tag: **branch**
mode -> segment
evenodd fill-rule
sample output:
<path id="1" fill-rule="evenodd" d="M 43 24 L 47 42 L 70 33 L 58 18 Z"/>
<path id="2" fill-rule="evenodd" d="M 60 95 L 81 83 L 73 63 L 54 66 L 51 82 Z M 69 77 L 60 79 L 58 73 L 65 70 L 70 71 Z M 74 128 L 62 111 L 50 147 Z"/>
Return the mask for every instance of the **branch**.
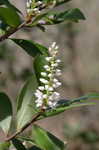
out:
<path id="1" fill-rule="evenodd" d="M 0 42 L 1 42 L 6 39 L 14 33 L 22 28 L 26 25 L 26 21 L 24 22 L 17 27 L 10 30 L 5 34 L 0 37 Z"/>
<path id="2" fill-rule="evenodd" d="M 31 23 L 32 19 L 34 16 L 32 15 L 28 16 L 26 16 L 27 20 L 25 21 L 17 27 L 10 30 L 6 33 L 0 37 L 0 42 L 5 41 L 3 40 L 8 39 L 9 35 L 10 36 L 17 31 L 24 27 L 28 24 Z M 46 8 L 46 5 L 43 6 L 39 8 L 40 11 Z"/>
<path id="3" fill-rule="evenodd" d="M 18 131 L 16 132 L 12 135 L 8 137 L 7 137 L 5 141 L 9 141 L 13 139 L 18 135 L 28 128 L 30 126 L 36 121 L 38 120 L 36 119 L 42 115 L 42 112 L 40 112 L 36 114 L 32 119 L 33 120 L 31 120 L 26 124 Z"/>

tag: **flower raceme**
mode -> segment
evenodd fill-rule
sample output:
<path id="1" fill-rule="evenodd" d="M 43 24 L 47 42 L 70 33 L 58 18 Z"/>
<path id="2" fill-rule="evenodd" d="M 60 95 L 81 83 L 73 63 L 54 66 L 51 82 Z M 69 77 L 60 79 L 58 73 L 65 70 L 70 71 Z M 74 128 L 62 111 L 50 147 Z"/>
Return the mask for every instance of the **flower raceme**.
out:
<path id="1" fill-rule="evenodd" d="M 56 2 L 56 0 L 51 1 L 47 2 L 49 1 L 44 1 L 40 0 L 40 1 L 31 0 L 27 0 L 26 5 L 27 14 L 31 16 L 32 15 L 37 15 L 41 13 L 41 9 L 42 10 L 45 8 L 47 8 L 51 6 L 53 8 L 55 6 Z M 44 19 L 43 22 L 42 21 L 41 19 L 41 23 L 43 23 L 44 23 Z"/>
<path id="2" fill-rule="evenodd" d="M 41 72 L 41 76 L 39 80 L 41 84 L 37 89 L 35 93 L 36 101 L 35 99 L 36 106 L 37 108 L 41 108 L 45 109 L 49 107 L 52 108 L 54 108 L 56 106 L 58 99 L 59 101 L 60 95 L 57 91 L 56 93 L 56 87 L 57 89 L 60 85 L 61 87 L 61 81 L 60 83 L 56 77 L 61 75 L 61 70 L 59 69 L 58 68 L 60 61 L 61 63 L 60 59 L 57 59 L 58 47 L 54 41 L 50 47 L 49 46 L 49 50 L 50 56 L 49 57 L 45 57 L 46 61 L 47 61 L 47 65 L 42 66 L 44 67 L 44 72 Z"/>
<path id="3" fill-rule="evenodd" d="M 29 15 L 35 14 L 39 14 L 40 12 L 39 8 L 43 5 L 42 1 L 35 2 L 32 0 L 27 0 L 26 6 L 27 10 L 27 14 L 31 14 Z"/>

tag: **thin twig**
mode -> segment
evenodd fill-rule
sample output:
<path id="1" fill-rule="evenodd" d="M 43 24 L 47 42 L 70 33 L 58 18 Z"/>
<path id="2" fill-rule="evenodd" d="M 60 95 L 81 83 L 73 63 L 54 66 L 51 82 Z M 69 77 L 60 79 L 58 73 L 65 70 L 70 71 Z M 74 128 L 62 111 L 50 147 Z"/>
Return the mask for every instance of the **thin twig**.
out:
<path id="1" fill-rule="evenodd" d="M 38 119 L 42 114 L 42 112 L 37 113 L 27 124 L 26 124 L 18 131 L 16 132 L 12 135 L 8 137 L 7 137 L 5 141 L 9 141 L 13 139 L 18 135 L 28 128 L 30 126 L 36 121 L 37 121 L 37 117 Z"/>
<path id="2" fill-rule="evenodd" d="M 22 28 L 26 25 L 26 21 L 24 22 L 17 27 L 11 29 L 6 33 L 0 37 L 0 42 L 1 42 L 6 39 L 14 33 Z"/>

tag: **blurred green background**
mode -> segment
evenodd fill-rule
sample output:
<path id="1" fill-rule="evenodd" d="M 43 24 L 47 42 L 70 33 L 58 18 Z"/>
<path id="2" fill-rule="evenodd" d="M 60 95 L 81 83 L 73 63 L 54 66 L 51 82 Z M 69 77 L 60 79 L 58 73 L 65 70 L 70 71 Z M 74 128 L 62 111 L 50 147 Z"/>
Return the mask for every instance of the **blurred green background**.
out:
<path id="1" fill-rule="evenodd" d="M 44 33 L 37 28 L 27 29 L 22 30 L 15 33 L 13 37 L 19 38 L 30 39 L 45 45 L 45 46 L 49 46 L 53 41 L 56 41 L 60 48 L 59 56 L 62 60 L 62 75 L 60 79 L 63 85 L 59 90 L 61 94 L 62 98 L 66 98 L 69 99 L 87 94 L 93 92 L 99 92 L 99 32 L 99 0 L 72 0 L 72 1 L 59 7 L 58 10 L 62 10 L 64 8 L 80 8 L 84 13 L 87 19 L 76 24 L 75 23 L 71 24 L 71 23 L 67 24 L 66 22 L 59 25 L 50 26 L 46 26 L 46 32 Z M 46 119 L 38 122 L 43 127 L 48 130 L 52 132 L 57 136 L 63 139 L 67 144 L 69 150 L 99 150 L 99 102 L 97 99 L 96 105 L 73 109 L 66 112 L 58 116 Z M 24 51 L 14 43 L 8 40 L 1 43 L 0 44 L 0 91 L 6 91 L 11 98 L 14 106 L 15 102 L 15 99 L 19 91 L 27 77 L 32 74 L 33 68 L 33 61 L 31 57 L 27 55 Z M 25 14 L 25 0 L 10 0 Z"/>

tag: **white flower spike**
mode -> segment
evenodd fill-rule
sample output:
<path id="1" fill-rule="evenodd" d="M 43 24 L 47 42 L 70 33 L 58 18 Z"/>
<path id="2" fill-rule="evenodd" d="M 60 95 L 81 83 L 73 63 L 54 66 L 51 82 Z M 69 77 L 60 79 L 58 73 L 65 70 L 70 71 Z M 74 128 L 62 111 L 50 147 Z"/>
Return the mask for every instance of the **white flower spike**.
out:
<path id="1" fill-rule="evenodd" d="M 58 99 L 59 101 L 60 95 L 57 91 L 56 93 L 56 87 L 57 89 L 60 85 L 61 87 L 61 81 L 60 83 L 56 77 L 60 75 L 61 75 L 61 71 L 62 70 L 58 69 L 58 66 L 61 61 L 60 59 L 57 59 L 58 47 L 56 44 L 56 42 L 53 42 L 51 46 L 50 45 L 49 50 L 50 56 L 45 58 L 47 62 L 47 65 L 44 65 L 44 68 L 45 72 L 41 72 L 41 78 L 39 80 L 41 83 L 41 87 L 40 85 L 36 91 L 35 95 L 36 99 L 35 104 L 36 102 L 36 107 L 45 109 L 49 107 L 53 108 L 56 106 Z"/>

